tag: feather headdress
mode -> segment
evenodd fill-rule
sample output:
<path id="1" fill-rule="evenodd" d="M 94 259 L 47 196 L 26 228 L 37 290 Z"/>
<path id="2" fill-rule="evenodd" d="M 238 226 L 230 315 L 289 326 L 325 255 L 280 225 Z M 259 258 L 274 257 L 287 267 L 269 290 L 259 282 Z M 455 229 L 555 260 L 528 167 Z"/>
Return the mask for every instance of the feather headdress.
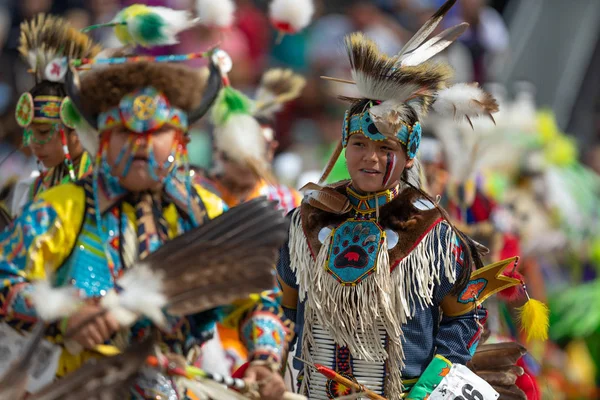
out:
<path id="1" fill-rule="evenodd" d="M 427 40 L 430 34 L 434 31 L 456 0 L 447 0 L 404 46 L 398 54 L 392 57 L 382 53 L 374 42 L 359 33 L 354 33 L 346 38 L 345 44 L 350 62 L 352 76 L 357 88 L 361 98 L 341 98 L 353 102 L 351 109 L 347 114 L 342 144 L 346 145 L 349 134 L 362 131 L 365 135 L 374 140 L 380 140 L 384 137 L 395 138 L 405 145 L 409 159 L 415 158 L 420 142 L 421 130 L 419 121 L 433 108 L 446 115 L 458 118 L 466 118 L 469 122 L 472 117 L 496 112 L 498 108 L 493 97 L 472 84 L 468 85 L 462 84 L 448 87 L 454 71 L 449 65 L 428 61 L 453 43 L 469 25 L 465 23 L 454 26 Z M 333 154 L 322 175 L 320 182 L 324 182 L 344 147 L 340 145 Z M 368 128 L 370 133 L 365 133 L 363 127 Z"/>
<path id="2" fill-rule="evenodd" d="M 64 57 L 71 58 L 91 58 L 100 52 L 101 48 L 97 45 L 85 34 L 70 26 L 65 19 L 45 14 L 38 14 L 35 18 L 21 23 L 20 30 L 19 53 L 28 63 L 38 83 L 44 80 L 60 81 L 64 78 L 66 70 L 66 60 L 62 61 Z"/>

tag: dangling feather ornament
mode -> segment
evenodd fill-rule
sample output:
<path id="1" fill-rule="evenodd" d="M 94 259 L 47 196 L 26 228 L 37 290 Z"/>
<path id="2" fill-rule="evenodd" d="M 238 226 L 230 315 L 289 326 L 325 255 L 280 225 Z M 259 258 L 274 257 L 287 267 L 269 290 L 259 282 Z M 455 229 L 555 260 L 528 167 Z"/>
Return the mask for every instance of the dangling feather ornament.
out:
<path id="1" fill-rule="evenodd" d="M 294 34 L 299 32 L 308 26 L 314 13 L 314 5 L 312 0 L 273 0 L 270 5 L 269 10 L 269 14 L 272 25 L 276 29 L 282 34 Z"/>
<path id="2" fill-rule="evenodd" d="M 229 28 L 234 22 L 235 4 L 233 0 L 196 0 L 196 10 L 201 24 L 208 27 L 225 28 Z"/>
<path id="3" fill-rule="evenodd" d="M 484 91 L 476 84 L 460 83 L 439 91 L 433 104 L 433 109 L 443 116 L 449 117 L 453 117 L 457 119 L 465 118 L 473 128 L 472 118 L 484 115 L 488 116 L 494 121 L 492 114 L 498 111 L 498 105 L 493 97 L 488 93 Z"/>
<path id="4" fill-rule="evenodd" d="M 530 298 L 527 294 L 528 300 L 522 307 L 517 309 L 518 314 L 518 318 L 521 324 L 522 330 L 525 332 L 527 341 L 537 340 L 544 341 L 548 340 L 549 318 L 549 310 L 547 306 L 538 300 Z"/>
<path id="5" fill-rule="evenodd" d="M 134 4 L 120 11 L 110 23 L 90 26 L 84 31 L 88 31 L 102 27 L 114 27 L 116 37 L 123 45 L 140 45 L 144 47 L 148 47 L 164 45 L 172 45 L 178 43 L 177 34 L 195 26 L 199 23 L 199 18 L 192 18 L 190 11 L 176 10 L 165 7 L 152 7 L 141 4 Z"/>

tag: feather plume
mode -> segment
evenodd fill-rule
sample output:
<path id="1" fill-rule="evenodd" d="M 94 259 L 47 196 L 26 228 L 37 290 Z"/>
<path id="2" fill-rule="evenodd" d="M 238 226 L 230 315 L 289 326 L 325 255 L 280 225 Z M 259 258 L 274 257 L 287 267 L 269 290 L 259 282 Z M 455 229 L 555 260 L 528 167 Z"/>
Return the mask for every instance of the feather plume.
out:
<path id="1" fill-rule="evenodd" d="M 129 326 L 137 319 L 136 315 L 144 315 L 151 319 L 157 326 L 164 327 L 166 323 L 165 316 L 162 310 L 167 303 L 167 299 L 163 293 L 163 272 L 153 272 L 147 265 L 142 264 L 134 268 L 128 269 L 119 281 L 119 286 L 123 289 L 118 296 L 105 296 L 102 300 L 102 305 L 116 316 L 121 326 Z"/>
<path id="2" fill-rule="evenodd" d="M 536 340 L 546 341 L 548 337 L 549 321 L 549 310 L 547 306 L 538 300 L 533 299 L 529 299 L 523 306 L 517 309 L 518 314 L 518 318 L 521 324 L 522 329 L 526 335 L 527 341 Z"/>
<path id="3" fill-rule="evenodd" d="M 400 56 L 397 62 L 397 66 L 414 66 L 422 63 L 430 59 L 447 48 L 449 46 L 468 28 L 469 24 L 467 23 L 462 23 L 447 29 L 435 36 L 413 51 Z"/>
<path id="4" fill-rule="evenodd" d="M 100 51 L 100 47 L 94 43 L 87 35 L 70 26 L 67 21 L 61 18 L 45 14 L 39 14 L 31 20 L 22 22 L 20 27 L 19 52 L 23 58 L 29 65 L 36 78 L 36 82 L 48 79 L 46 75 L 46 67 L 54 60 L 65 57 L 72 58 L 92 58 Z"/>
<path id="5" fill-rule="evenodd" d="M 69 98 L 63 102 L 61 113 L 63 120 L 69 121 L 69 124 L 75 129 L 83 147 L 87 152 L 93 155 L 97 154 L 99 147 L 99 136 L 97 132 L 86 120 L 79 112 L 70 100 Z"/>
<path id="6" fill-rule="evenodd" d="M 441 115 L 448 117 L 453 117 L 459 119 L 465 118 L 470 124 L 472 128 L 473 126 L 471 119 L 482 115 L 488 115 L 493 121 L 492 113 L 498 112 L 498 106 L 494 98 L 488 93 L 479 88 L 477 84 L 471 84 L 461 83 L 441 90 L 437 93 L 435 102 L 433 104 L 433 109 Z"/>
<path id="7" fill-rule="evenodd" d="M 228 119 L 224 124 L 215 126 L 214 138 L 216 148 L 226 153 L 232 159 L 240 164 L 254 167 L 258 176 L 263 177 L 269 168 L 266 157 L 267 144 L 260 125 L 256 119 L 249 115 L 243 114 L 236 114 Z"/>
<path id="8" fill-rule="evenodd" d="M 293 34 L 299 32 L 310 24 L 314 11 L 314 7 L 313 0 L 273 0 L 270 5 L 269 10 L 269 14 L 271 22 L 275 28 L 281 32 L 288 34 Z"/>
<path id="9" fill-rule="evenodd" d="M 266 159 L 267 146 L 266 139 L 258 122 L 251 114 L 251 102 L 245 95 L 229 86 L 222 89 L 212 111 L 212 120 L 215 126 L 214 138 L 216 148 L 225 153 L 233 160 L 252 169 L 257 176 L 266 180 L 273 181 L 270 171 L 270 166 Z"/>
<path id="10" fill-rule="evenodd" d="M 285 69 L 276 68 L 267 71 L 262 77 L 261 82 L 256 95 L 253 115 L 259 117 L 272 118 L 274 114 L 282 109 L 284 103 L 291 101 L 299 97 L 306 83 L 305 78 L 300 75 L 296 74 L 290 69 Z"/>
<path id="11" fill-rule="evenodd" d="M 377 128 L 382 134 L 393 137 L 403 125 L 411 125 L 414 121 L 419 120 L 419 116 L 415 109 L 411 107 L 408 103 L 396 100 L 387 100 L 376 106 L 370 107 L 369 112 Z"/>
<path id="12" fill-rule="evenodd" d="M 409 39 L 398 54 L 398 58 L 404 54 L 412 51 L 419 47 L 435 29 L 439 24 L 443 18 L 456 2 L 456 0 L 447 0 L 434 14 L 415 34 L 411 39 Z"/>
<path id="13" fill-rule="evenodd" d="M 45 279 L 34 283 L 32 292 L 30 293 L 30 297 L 40 318 L 47 322 L 53 322 L 61 318 L 67 317 L 77 310 L 80 304 L 80 300 L 76 289 L 72 286 L 58 287 L 52 287 L 49 281 Z"/>
<path id="14" fill-rule="evenodd" d="M 399 102 L 405 102 L 412 97 L 427 96 L 432 96 L 439 90 L 445 87 L 447 82 L 452 76 L 452 68 L 444 64 L 425 63 L 415 66 L 396 68 L 396 58 L 390 58 L 379 50 L 376 44 L 361 33 L 355 33 L 346 37 L 345 42 L 351 66 L 351 72 L 359 92 L 364 98 L 382 101 L 394 99 Z"/>
<path id="15" fill-rule="evenodd" d="M 198 19 L 193 19 L 190 12 L 181 10 L 175 10 L 165 7 L 151 7 L 140 4 L 134 4 L 122 10 L 116 15 L 111 24 L 115 26 L 115 33 L 120 42 L 125 45 L 140 45 L 146 47 L 161 45 L 170 45 L 178 43 L 177 34 L 181 32 L 197 25 L 199 21 Z"/>
<path id="16" fill-rule="evenodd" d="M 201 24 L 209 27 L 228 28 L 234 23 L 235 4 L 233 0 L 196 0 L 196 10 Z"/>

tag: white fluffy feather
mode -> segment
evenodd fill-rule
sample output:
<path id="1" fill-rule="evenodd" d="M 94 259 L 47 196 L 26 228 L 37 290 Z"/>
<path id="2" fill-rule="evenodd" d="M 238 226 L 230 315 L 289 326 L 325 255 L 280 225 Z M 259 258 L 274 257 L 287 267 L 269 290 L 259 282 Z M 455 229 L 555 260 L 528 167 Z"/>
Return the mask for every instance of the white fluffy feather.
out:
<path id="1" fill-rule="evenodd" d="M 215 127 L 215 143 L 217 148 L 227 152 L 227 154 L 235 160 L 243 163 L 248 159 L 261 160 L 265 160 L 266 146 L 265 139 L 262 133 L 260 125 L 252 116 L 245 114 L 233 114 L 223 125 Z"/>
<path id="2" fill-rule="evenodd" d="M 201 23 L 206 26 L 226 28 L 232 25 L 234 20 L 235 4 L 232 0 L 196 0 L 196 9 Z"/>
<path id="3" fill-rule="evenodd" d="M 312 0 L 273 0 L 270 5 L 270 18 L 275 24 L 280 23 L 288 23 L 294 32 L 298 32 L 308 26 L 314 13 L 314 5 Z"/>
<path id="4" fill-rule="evenodd" d="M 148 7 L 152 12 L 160 16 L 164 21 L 166 25 L 162 27 L 161 34 L 164 38 L 164 39 L 152 44 L 159 45 L 170 45 L 179 43 L 177 36 L 177 34 L 193 27 L 199 23 L 199 19 L 193 18 L 190 12 L 182 10 L 174 10 L 167 7 Z M 132 36 L 138 31 L 138 19 L 132 18 L 127 24 Z M 144 39 L 136 36 L 133 38 L 139 43 L 145 43 Z"/>
<path id="5" fill-rule="evenodd" d="M 387 136 L 395 135 L 403 124 L 406 124 L 406 114 L 409 107 L 403 101 L 395 100 L 387 100 L 378 105 L 374 106 L 369 109 L 369 113 L 373 119 L 373 121 L 380 132 Z"/>
<path id="6" fill-rule="evenodd" d="M 76 311 L 80 304 L 80 299 L 75 288 L 71 286 L 56 287 L 52 287 L 47 280 L 41 280 L 33 283 L 33 289 L 30 296 L 36 310 L 41 319 L 47 322 L 52 322 L 69 316 Z"/>
<path id="7" fill-rule="evenodd" d="M 478 87 L 470 84 L 460 83 L 439 91 L 433 104 L 433 109 L 440 114 L 444 116 L 456 117 L 460 118 L 466 116 L 470 118 L 482 115 L 488 112 L 483 105 L 489 104 L 491 96 Z"/>
<path id="8" fill-rule="evenodd" d="M 122 308 L 127 311 L 147 316 L 158 326 L 165 326 L 166 322 L 165 316 L 163 310 L 167 303 L 167 299 L 162 290 L 162 276 L 153 271 L 143 263 L 130 269 L 119 279 L 118 283 L 123 289 L 118 298 L 118 302 L 114 302 L 108 297 L 103 303 L 109 310 L 118 312 L 125 318 L 127 318 L 127 314 L 118 309 Z"/>

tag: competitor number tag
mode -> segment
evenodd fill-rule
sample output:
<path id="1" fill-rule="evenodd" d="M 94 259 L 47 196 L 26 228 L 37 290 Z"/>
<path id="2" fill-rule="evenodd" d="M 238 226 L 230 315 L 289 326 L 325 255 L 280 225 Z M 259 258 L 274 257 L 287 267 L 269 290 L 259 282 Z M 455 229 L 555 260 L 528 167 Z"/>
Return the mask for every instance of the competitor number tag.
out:
<path id="1" fill-rule="evenodd" d="M 471 371 L 466 366 L 458 364 L 453 364 L 449 373 L 440 383 L 434 391 L 430 394 L 429 400 L 495 400 L 499 398 L 499 394 L 484 380 Z"/>
<path id="2" fill-rule="evenodd" d="M 29 370 L 29 376 L 27 386 L 27 391 L 31 393 L 35 393 L 54 380 L 61 352 L 61 347 L 53 344 L 45 340 L 40 343 L 39 349 L 34 358 L 33 363 Z M 4 375 L 13 365 L 16 360 L 23 354 L 23 350 L 29 338 L 28 334 L 22 335 L 5 323 L 0 323 L 0 377 Z"/>

